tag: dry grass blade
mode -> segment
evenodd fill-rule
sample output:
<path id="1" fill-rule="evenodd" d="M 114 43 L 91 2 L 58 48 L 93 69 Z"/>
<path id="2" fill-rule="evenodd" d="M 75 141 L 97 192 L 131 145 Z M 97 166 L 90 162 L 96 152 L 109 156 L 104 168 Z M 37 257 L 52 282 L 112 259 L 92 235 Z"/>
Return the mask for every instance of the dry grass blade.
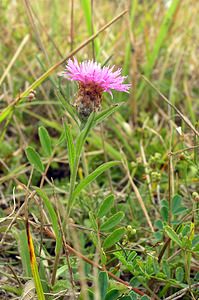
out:
<path id="1" fill-rule="evenodd" d="M 128 178 L 133 189 L 137 199 L 145 216 L 147 222 L 152 232 L 154 232 L 154 229 L 151 221 L 146 208 L 143 200 L 138 189 L 133 180 L 129 171 L 129 169 L 125 161 L 121 162 L 123 163 L 124 168 L 127 173 Z"/>
<path id="2" fill-rule="evenodd" d="M 15 193 L 14 194 L 15 188 L 13 188 L 13 198 L 14 206 L 12 211 L 8 216 L 4 218 L 0 218 L 0 224 L 4 222 L 10 218 L 11 217 L 12 217 L 15 212 L 16 206 Z"/>
<path id="3" fill-rule="evenodd" d="M 192 131 L 198 136 L 199 136 L 199 133 L 188 118 L 182 114 L 180 110 L 167 99 L 155 86 L 150 80 L 143 75 L 141 75 L 144 80 L 155 90 L 168 105 L 176 111 L 176 112 Z"/>
<path id="4" fill-rule="evenodd" d="M 199 287 L 199 283 L 197 283 L 192 285 L 189 287 L 187 287 L 181 290 L 166 298 L 164 299 L 167 300 L 171 300 L 180 299 L 184 299 L 182 298 L 189 290 L 193 289 L 197 289 Z"/>
<path id="5" fill-rule="evenodd" d="M 28 41 L 29 39 L 29 35 L 26 35 L 22 41 L 16 52 L 8 65 L 0 79 L 0 86 L 12 67 L 19 55 Z"/>
<path id="6" fill-rule="evenodd" d="M 21 298 L 19 299 L 22 300 L 36 300 L 35 293 L 35 286 L 33 280 L 29 280 L 29 281 L 25 283 L 24 290 Z"/>

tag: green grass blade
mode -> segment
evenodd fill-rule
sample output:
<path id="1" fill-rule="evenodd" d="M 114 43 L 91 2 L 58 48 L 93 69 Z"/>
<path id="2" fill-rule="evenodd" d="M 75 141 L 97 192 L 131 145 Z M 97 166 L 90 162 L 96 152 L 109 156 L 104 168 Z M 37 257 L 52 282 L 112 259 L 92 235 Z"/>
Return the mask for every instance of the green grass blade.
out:
<path id="1" fill-rule="evenodd" d="M 85 18 L 87 27 L 88 34 L 91 36 L 93 33 L 93 31 L 95 27 L 94 24 L 92 29 L 92 16 L 91 5 L 91 1 L 89 0 L 81 0 L 81 3 Z M 99 38 L 98 40 L 97 38 L 94 42 L 93 40 L 94 46 L 96 57 L 98 57 L 100 50 Z"/>
<path id="2" fill-rule="evenodd" d="M 152 52 L 149 58 L 148 62 L 145 67 L 145 71 L 144 72 L 147 78 L 150 77 L 151 74 L 155 65 L 157 59 L 161 48 L 164 44 L 165 39 L 173 22 L 173 19 L 176 12 L 180 4 L 180 0 L 173 0 L 165 15 L 155 42 L 154 45 Z M 143 80 L 137 92 L 137 100 L 141 96 L 145 87 L 146 84 Z"/>
<path id="3" fill-rule="evenodd" d="M 97 125 L 103 121 L 119 109 L 123 103 L 118 103 L 120 104 L 115 104 L 115 105 L 100 112 L 96 115 L 94 122 L 93 127 Z"/>
<path id="4" fill-rule="evenodd" d="M 131 41 L 129 41 L 129 33 L 127 30 L 127 41 L 125 49 L 125 54 L 123 67 L 123 71 L 124 75 L 128 75 L 130 66 L 131 58 L 132 48 Z M 132 2 L 131 0 L 131 4 L 130 19 L 130 26 L 133 30 L 134 26 L 135 13 L 137 9 L 138 0 L 133 0 Z"/>
<path id="5" fill-rule="evenodd" d="M 92 27 L 91 20 L 92 22 L 91 18 L 92 20 L 91 15 L 91 1 L 89 0 L 81 0 L 81 3 L 85 18 L 88 32 L 90 36 L 92 33 L 92 29 L 91 25 Z"/>
<path id="6" fill-rule="evenodd" d="M 166 13 L 162 23 L 160 27 L 159 33 L 154 44 L 154 47 L 152 52 L 150 58 L 148 65 L 146 66 L 146 70 L 145 74 L 148 76 L 150 75 L 157 59 L 159 54 L 159 52 L 162 46 L 169 31 L 171 25 L 173 21 L 173 18 L 180 2 L 180 0 L 173 0 L 169 8 Z"/>

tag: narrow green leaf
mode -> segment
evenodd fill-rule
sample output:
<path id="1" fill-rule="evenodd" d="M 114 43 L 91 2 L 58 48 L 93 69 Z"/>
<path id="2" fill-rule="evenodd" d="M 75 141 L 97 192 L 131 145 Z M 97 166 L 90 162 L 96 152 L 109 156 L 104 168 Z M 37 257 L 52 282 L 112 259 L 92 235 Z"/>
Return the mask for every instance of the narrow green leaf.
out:
<path id="1" fill-rule="evenodd" d="M 77 138 L 76 145 L 76 158 L 79 158 L 81 154 L 83 147 L 84 144 L 89 132 L 91 129 L 92 128 L 95 117 L 95 113 L 91 113 L 91 114 L 88 119 L 86 123 L 84 128 L 81 131 Z"/>
<path id="2" fill-rule="evenodd" d="M 98 281 L 99 285 L 100 295 L 101 296 L 100 299 L 103 300 L 104 300 L 107 292 L 108 286 L 108 276 L 106 272 L 102 271 L 100 273 L 99 271 Z"/>
<path id="3" fill-rule="evenodd" d="M 114 245 L 118 242 L 119 242 L 123 235 L 124 235 L 125 231 L 125 229 L 123 228 L 119 228 L 115 230 L 114 230 L 112 234 L 111 234 L 107 237 L 106 238 L 104 241 L 103 246 L 103 248 L 108 248 Z"/>
<path id="4" fill-rule="evenodd" d="M 127 260 L 128 262 L 132 262 L 134 260 L 137 255 L 136 251 L 131 251 L 131 252 L 128 256 Z"/>
<path id="5" fill-rule="evenodd" d="M 97 114 L 95 118 L 93 127 L 105 120 L 107 118 L 116 111 L 123 105 L 123 103 L 120 103 L 116 104 L 113 106 L 102 111 Z"/>
<path id="6" fill-rule="evenodd" d="M 25 153 L 26 151 L 26 155 L 31 165 L 33 165 L 38 171 L 42 173 L 44 172 L 44 168 L 43 164 L 39 155 L 33 148 L 29 146 L 28 148 L 27 146 Z"/>
<path id="7" fill-rule="evenodd" d="M 128 32 L 126 32 L 125 53 L 123 68 L 123 73 L 124 75 L 128 75 L 129 73 L 129 67 L 131 66 L 131 62 L 132 48 L 132 43 L 130 38 Z M 131 8 L 129 12 L 130 22 L 130 28 L 134 28 L 135 20 L 136 20 L 135 17 L 136 11 L 137 13 L 138 5 L 139 1 L 137 0 L 133 0 L 131 4 Z"/>
<path id="8" fill-rule="evenodd" d="M 72 120 L 74 120 L 79 127 L 79 121 L 77 117 L 77 115 L 74 108 L 72 106 L 68 101 L 68 99 L 65 99 L 65 95 L 61 92 L 58 90 L 57 89 L 56 94 L 57 96 L 64 109 L 65 109 L 70 116 Z M 60 89 L 61 91 L 61 86 Z"/>
<path id="9" fill-rule="evenodd" d="M 39 132 L 38 130 L 41 145 L 44 152 L 48 157 L 52 155 L 52 150 L 51 139 L 47 130 L 45 127 L 41 126 L 40 128 L 39 126 Z"/>
<path id="10" fill-rule="evenodd" d="M 89 34 L 92 35 L 92 24 L 91 20 L 92 22 L 91 17 L 91 4 L 90 0 L 81 0 L 81 3 L 83 11 L 85 16 L 87 28 Z"/>
<path id="11" fill-rule="evenodd" d="M 160 50 L 169 31 L 170 26 L 172 25 L 173 19 L 174 16 L 180 2 L 180 0 L 173 0 L 166 13 L 164 17 L 161 25 L 159 31 L 158 35 L 154 44 L 153 50 L 151 53 L 151 55 L 149 63 L 147 66 L 147 76 L 151 72 L 154 66 Z"/>
<path id="12" fill-rule="evenodd" d="M 100 166 L 90 174 L 81 181 L 77 186 L 74 191 L 73 196 L 72 198 L 75 199 L 84 188 L 93 181 L 100 175 L 107 170 L 112 167 L 118 165 L 119 162 L 117 161 L 113 161 L 111 162 L 107 162 Z"/>
<path id="13" fill-rule="evenodd" d="M 168 225 L 164 227 L 165 230 L 167 234 L 170 238 L 172 240 L 176 243 L 181 247 L 182 247 L 182 243 L 180 239 L 174 230 Z"/>
<path id="14" fill-rule="evenodd" d="M 100 206 L 97 214 L 98 218 L 101 218 L 107 214 L 113 205 L 114 203 L 114 195 L 112 194 L 108 196 L 104 199 L 104 200 Z"/>
<path id="15" fill-rule="evenodd" d="M 69 162 L 71 173 L 74 167 L 75 155 L 75 149 L 72 135 L 70 127 L 65 123 L 64 124 L 64 128 L 65 136 L 67 144 L 68 154 L 68 155 Z"/>
<path id="16" fill-rule="evenodd" d="M 162 23 L 159 29 L 159 32 L 153 45 L 153 49 L 150 56 L 149 60 L 146 66 L 145 67 L 145 73 L 146 77 L 150 77 L 153 70 L 160 51 L 164 44 L 165 38 L 166 38 L 173 23 L 173 19 L 178 8 L 181 2 L 180 0 L 173 0 L 166 13 L 162 21 Z M 146 82 L 142 81 L 139 88 L 137 92 L 137 100 L 142 95 Z"/>
<path id="17" fill-rule="evenodd" d="M 118 225 L 120 221 L 124 218 L 124 213 L 120 211 L 121 212 L 118 212 L 109 218 L 105 223 L 101 225 L 100 229 L 103 231 L 107 231 L 111 229 L 117 225 Z"/>
<path id="18" fill-rule="evenodd" d="M 86 23 L 87 27 L 88 34 L 91 36 L 93 33 L 93 29 L 95 29 L 95 26 L 92 25 L 92 16 L 91 5 L 91 1 L 89 0 L 81 0 L 82 9 L 84 13 Z M 97 58 L 100 50 L 100 48 L 99 39 L 96 39 L 94 42 L 94 47 L 96 55 Z"/>

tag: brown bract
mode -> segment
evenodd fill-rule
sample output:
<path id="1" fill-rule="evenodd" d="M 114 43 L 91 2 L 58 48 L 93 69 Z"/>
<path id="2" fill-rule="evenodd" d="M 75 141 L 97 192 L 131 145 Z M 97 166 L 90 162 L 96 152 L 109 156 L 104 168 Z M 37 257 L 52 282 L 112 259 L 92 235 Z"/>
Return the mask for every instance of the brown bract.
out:
<path id="1" fill-rule="evenodd" d="M 93 83 L 88 84 L 80 83 L 79 84 L 79 89 L 77 97 L 75 101 L 75 105 L 79 114 L 82 119 L 87 119 L 89 116 L 93 111 L 97 111 L 100 109 L 102 97 L 103 90 L 100 86 Z"/>

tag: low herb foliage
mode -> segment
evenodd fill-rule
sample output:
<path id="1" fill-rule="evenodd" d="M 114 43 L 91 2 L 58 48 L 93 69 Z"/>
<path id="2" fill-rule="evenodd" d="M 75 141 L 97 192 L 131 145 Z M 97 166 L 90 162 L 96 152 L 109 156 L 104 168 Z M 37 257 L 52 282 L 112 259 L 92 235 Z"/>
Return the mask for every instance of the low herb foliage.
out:
<path id="1" fill-rule="evenodd" d="M 0 47 L 0 149 L 0 299 L 63 299 L 96 300 L 199 299 L 199 216 L 199 142 L 197 64 L 197 26 L 199 3 L 187 0 L 157 1 L 120 1 L 120 5 L 115 1 L 67 1 L 60 0 L 32 1 L 11 1 L 3 0 L 0 4 L 0 37 L 2 41 Z"/>

